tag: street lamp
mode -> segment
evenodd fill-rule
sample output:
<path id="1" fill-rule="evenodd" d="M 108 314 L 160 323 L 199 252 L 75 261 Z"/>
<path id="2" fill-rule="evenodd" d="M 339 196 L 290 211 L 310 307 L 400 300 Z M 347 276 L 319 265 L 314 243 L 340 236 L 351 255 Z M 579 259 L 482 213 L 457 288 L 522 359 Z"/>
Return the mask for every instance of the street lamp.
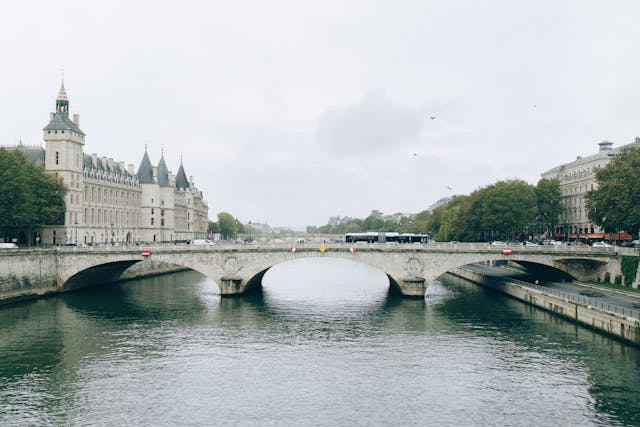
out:
<path id="1" fill-rule="evenodd" d="M 250 242 L 253 241 L 252 234 L 252 222 L 250 221 L 248 221 L 249 230 L 250 234 Z"/>
<path id="2" fill-rule="evenodd" d="M 114 232 L 113 227 L 114 229 L 114 225 L 115 224 L 111 223 L 111 245 L 113 245 L 114 241 Z"/>

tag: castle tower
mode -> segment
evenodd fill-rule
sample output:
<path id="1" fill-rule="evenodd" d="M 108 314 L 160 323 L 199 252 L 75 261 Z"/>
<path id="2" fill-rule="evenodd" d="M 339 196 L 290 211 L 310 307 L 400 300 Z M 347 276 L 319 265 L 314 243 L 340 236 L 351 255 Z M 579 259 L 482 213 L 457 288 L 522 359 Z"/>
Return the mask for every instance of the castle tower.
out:
<path id="1" fill-rule="evenodd" d="M 137 175 L 141 190 L 141 196 L 140 207 L 141 211 L 140 234 L 140 240 L 144 242 L 162 242 L 160 214 L 160 188 L 157 181 L 157 168 L 153 167 L 150 160 L 145 145 L 145 151 L 137 173 Z"/>
<path id="2" fill-rule="evenodd" d="M 82 227 L 84 222 L 82 215 L 83 197 L 83 147 L 85 143 L 85 135 L 79 127 L 79 115 L 75 114 L 72 121 L 69 117 L 69 102 L 63 81 L 56 99 L 56 111 L 51 113 L 49 123 L 43 130 L 46 147 L 45 160 L 45 170 L 61 177 L 68 191 L 65 199 L 66 209 L 60 225 L 49 230 L 52 234 L 52 241 L 56 243 L 77 243 L 76 235 L 78 227 Z"/>
<path id="3" fill-rule="evenodd" d="M 160 207 L 160 224 L 162 241 L 171 241 L 175 240 L 174 209 L 175 200 L 174 193 L 174 188 L 171 184 L 170 175 L 162 153 L 161 158 L 157 167 L 157 180 L 159 185 Z"/>

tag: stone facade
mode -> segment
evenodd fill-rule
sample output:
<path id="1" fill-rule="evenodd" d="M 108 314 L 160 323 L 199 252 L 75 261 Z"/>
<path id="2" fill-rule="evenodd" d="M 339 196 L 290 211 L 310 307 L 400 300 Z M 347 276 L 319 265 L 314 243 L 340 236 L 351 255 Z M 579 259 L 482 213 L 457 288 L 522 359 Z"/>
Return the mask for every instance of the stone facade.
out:
<path id="1" fill-rule="evenodd" d="M 605 235 L 604 231 L 589 220 L 586 205 L 586 193 L 597 188 L 596 174 L 597 170 L 607 165 L 625 146 L 613 148 L 613 143 L 604 141 L 599 144 L 599 151 L 589 156 L 583 157 L 579 156 L 576 160 L 553 168 L 541 174 L 542 178 L 551 179 L 556 179 L 560 182 L 562 211 L 554 231 L 555 237 L 568 240 L 581 238 L 598 240 L 619 237 Z M 636 138 L 634 144 L 640 144 L 640 138 Z"/>
<path id="2" fill-rule="evenodd" d="M 20 150 L 34 163 L 40 163 L 43 156 L 45 170 L 62 178 L 68 190 L 65 200 L 66 209 L 60 223 L 43 226 L 41 230 L 35 230 L 29 238 L 32 243 L 51 245 L 74 243 L 91 245 L 142 242 L 167 242 L 205 237 L 208 223 L 208 206 L 201 191 L 197 189 L 191 177 L 188 181 L 181 163 L 177 180 L 167 168 L 162 155 L 157 167 L 151 165 L 146 148 L 138 172 L 134 173 L 134 167 L 130 163 L 126 169 L 124 162 L 85 153 L 85 133 L 80 129 L 79 115 L 75 114 L 69 119 L 69 101 L 63 83 L 56 99 L 56 111 L 51 113 L 49 122 L 44 129 L 45 149 L 21 146 L 6 148 Z"/>

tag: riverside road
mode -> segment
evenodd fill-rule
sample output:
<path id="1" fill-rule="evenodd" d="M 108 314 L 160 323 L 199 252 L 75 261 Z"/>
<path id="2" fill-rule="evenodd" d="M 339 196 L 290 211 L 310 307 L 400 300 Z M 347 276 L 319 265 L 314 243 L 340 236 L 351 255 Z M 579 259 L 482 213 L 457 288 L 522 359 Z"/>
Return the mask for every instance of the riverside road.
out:
<path id="1" fill-rule="evenodd" d="M 616 311 L 621 312 L 621 308 L 632 312 L 636 312 L 640 311 L 640 295 L 622 291 L 601 287 L 595 286 L 577 281 L 553 282 L 555 281 L 540 281 L 537 287 L 541 290 L 549 289 L 571 295 L 577 298 L 582 297 L 591 300 L 594 305 L 609 307 L 609 311 Z M 536 280 L 529 275 L 512 269 L 501 267 L 491 267 L 479 264 L 466 265 L 465 268 L 490 277 L 514 279 L 531 284 Z"/>

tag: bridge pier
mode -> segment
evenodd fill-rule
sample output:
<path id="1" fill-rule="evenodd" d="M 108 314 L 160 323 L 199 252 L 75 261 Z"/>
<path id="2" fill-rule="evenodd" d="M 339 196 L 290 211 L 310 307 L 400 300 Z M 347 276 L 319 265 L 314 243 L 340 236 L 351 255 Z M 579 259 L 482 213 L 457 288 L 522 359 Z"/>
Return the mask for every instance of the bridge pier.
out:
<path id="1" fill-rule="evenodd" d="M 239 276 L 223 276 L 220 278 L 219 285 L 220 291 L 222 296 L 230 296 L 239 295 L 243 294 L 245 290 L 246 284 L 243 278 Z"/>
<path id="2" fill-rule="evenodd" d="M 398 288 L 402 295 L 406 297 L 417 298 L 424 298 L 428 285 L 424 277 L 410 277 L 408 278 L 402 279 L 398 282 L 396 282 Z"/>

